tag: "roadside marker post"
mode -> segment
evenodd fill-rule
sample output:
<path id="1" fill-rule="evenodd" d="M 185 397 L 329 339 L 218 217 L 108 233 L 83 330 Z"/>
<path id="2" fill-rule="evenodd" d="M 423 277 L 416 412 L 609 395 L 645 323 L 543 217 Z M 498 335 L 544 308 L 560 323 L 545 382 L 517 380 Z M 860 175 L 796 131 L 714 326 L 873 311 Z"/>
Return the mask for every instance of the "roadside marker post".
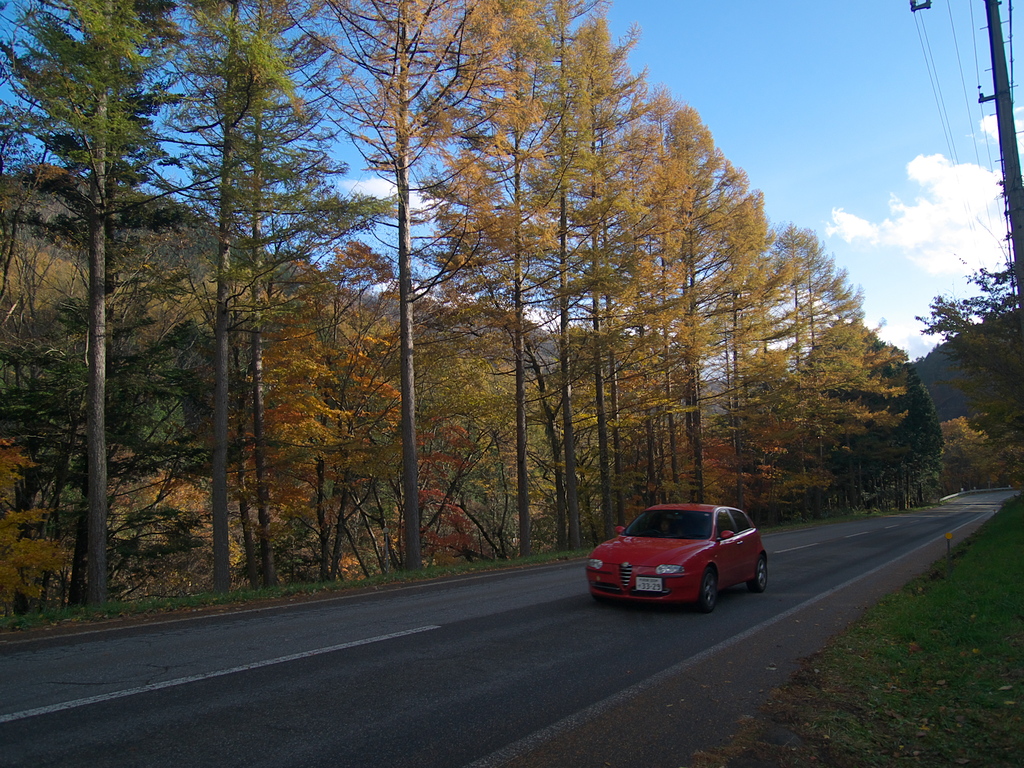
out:
<path id="1" fill-rule="evenodd" d="M 946 577 L 949 578 L 951 571 L 951 541 L 954 535 L 949 531 L 945 536 L 947 543 L 947 550 Z"/>

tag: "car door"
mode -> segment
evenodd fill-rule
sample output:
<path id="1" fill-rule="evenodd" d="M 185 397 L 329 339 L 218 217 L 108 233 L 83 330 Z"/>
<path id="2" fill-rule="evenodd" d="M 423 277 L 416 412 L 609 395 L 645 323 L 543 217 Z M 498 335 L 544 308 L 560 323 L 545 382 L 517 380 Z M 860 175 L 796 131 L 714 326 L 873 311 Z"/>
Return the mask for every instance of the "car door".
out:
<path id="1" fill-rule="evenodd" d="M 742 578 L 744 543 L 743 537 L 736 535 L 736 524 L 729 510 L 721 507 L 716 512 L 716 525 L 715 530 L 716 542 L 716 560 L 719 571 L 719 587 L 723 588 L 733 585 Z M 722 532 L 729 531 L 734 534 L 729 538 L 722 538 Z"/>
<path id="2" fill-rule="evenodd" d="M 735 525 L 736 561 L 737 571 L 735 575 L 736 582 L 747 581 L 753 577 L 757 559 L 760 553 L 756 531 L 748 516 L 743 511 L 736 509 L 730 509 L 730 513 Z"/>

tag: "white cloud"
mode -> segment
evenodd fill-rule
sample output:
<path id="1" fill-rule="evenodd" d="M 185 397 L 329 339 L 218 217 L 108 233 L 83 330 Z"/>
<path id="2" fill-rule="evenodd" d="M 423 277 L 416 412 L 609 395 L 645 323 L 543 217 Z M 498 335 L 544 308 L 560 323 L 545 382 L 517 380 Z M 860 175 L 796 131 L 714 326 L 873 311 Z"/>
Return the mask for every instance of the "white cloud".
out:
<path id="1" fill-rule="evenodd" d="M 365 195 L 378 198 L 388 198 L 393 197 L 396 193 L 396 187 L 394 183 L 380 177 L 372 177 L 355 180 L 346 179 L 341 181 L 339 186 L 346 191 L 353 194 Z"/>
<path id="2" fill-rule="evenodd" d="M 942 155 L 920 155 L 907 165 L 907 178 L 921 187 L 921 192 L 910 204 L 893 195 L 889 201 L 890 217 L 880 222 L 871 222 L 839 207 L 832 210 L 832 224 L 825 228 L 828 236 L 838 236 L 849 243 L 859 242 L 874 247 L 899 249 L 909 260 L 931 274 L 963 274 L 984 267 L 995 268 L 1006 262 L 1001 247 L 1005 241 L 1005 228 L 998 174 L 969 163 L 954 165 Z"/>
<path id="3" fill-rule="evenodd" d="M 353 180 L 343 180 L 338 184 L 346 192 L 383 199 L 394 198 L 397 194 L 397 188 L 395 182 L 375 176 Z M 429 216 L 430 207 L 430 199 L 419 192 L 412 191 L 410 197 L 410 203 L 414 214 L 422 216 Z"/>
<path id="4" fill-rule="evenodd" d="M 980 124 L 983 135 L 989 139 L 998 148 L 998 126 L 997 115 L 993 113 L 982 118 Z"/>
<path id="5" fill-rule="evenodd" d="M 981 132 L 987 139 L 993 147 L 998 148 L 999 144 L 998 125 L 997 115 L 993 112 L 983 117 L 980 121 Z M 1024 126 L 1024 107 L 1019 107 L 1014 110 L 1014 121 L 1019 143 L 1021 138 L 1020 134 Z"/>
<path id="6" fill-rule="evenodd" d="M 881 327 L 877 330 L 879 337 L 888 343 L 900 348 L 906 352 L 910 361 L 926 356 L 939 342 L 936 337 L 927 336 L 922 333 L 921 323 L 915 320 L 905 320 L 901 322 L 890 323 L 883 318 L 880 323 Z"/>

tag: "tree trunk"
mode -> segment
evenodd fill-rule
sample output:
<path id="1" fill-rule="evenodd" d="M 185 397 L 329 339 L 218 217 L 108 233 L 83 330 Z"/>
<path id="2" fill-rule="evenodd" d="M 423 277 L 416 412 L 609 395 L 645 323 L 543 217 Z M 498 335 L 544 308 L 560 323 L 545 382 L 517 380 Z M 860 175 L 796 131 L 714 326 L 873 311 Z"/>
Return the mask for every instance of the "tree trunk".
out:
<path id="1" fill-rule="evenodd" d="M 316 464 L 316 512 L 318 531 L 318 539 L 319 581 L 324 582 L 328 581 L 330 577 L 330 531 L 327 521 L 325 503 L 325 462 L 323 457 L 317 457 Z"/>
<path id="2" fill-rule="evenodd" d="M 615 535 L 615 523 L 612 496 L 612 487 L 608 421 L 605 397 L 605 385 L 604 362 L 599 298 L 595 292 L 592 298 L 593 326 L 595 341 L 593 362 L 594 370 L 595 392 L 599 453 L 599 467 L 603 529 L 604 536 L 609 539 Z"/>
<path id="3" fill-rule="evenodd" d="M 623 487 L 623 467 L 621 431 L 619 427 L 619 393 L 616 358 L 613 352 L 609 352 L 609 369 L 611 378 L 612 438 L 612 444 L 615 480 L 615 511 L 617 525 L 624 526 L 626 522 L 625 517 L 625 491 Z"/>
<path id="4" fill-rule="evenodd" d="M 693 476 L 690 501 L 704 504 L 705 496 L 704 462 L 703 447 L 703 426 L 700 408 L 699 373 L 694 365 L 687 363 L 685 367 L 685 373 L 687 380 L 685 386 L 685 398 L 687 406 L 686 419 L 686 431 L 691 453 L 693 465 Z"/>
<path id="5" fill-rule="evenodd" d="M 242 531 L 246 565 L 246 575 L 250 588 L 254 590 L 258 589 L 260 584 L 259 577 L 259 571 L 257 563 L 255 541 L 251 512 L 248 501 L 245 495 L 245 490 L 243 486 L 239 495 L 239 515 Z M 244 480 L 239 482 L 244 485 Z"/>
<path id="6" fill-rule="evenodd" d="M 229 539 L 228 534 L 228 455 L 229 433 L 229 329 L 230 322 L 228 269 L 230 261 L 226 216 L 222 214 L 218 252 L 217 283 L 217 296 L 215 312 L 213 365 L 214 369 L 212 483 L 211 491 L 213 547 L 213 587 L 215 592 L 226 593 L 230 588 Z"/>
<path id="7" fill-rule="evenodd" d="M 569 355 L 569 329 L 570 321 L 568 287 L 567 199 L 563 192 L 560 203 L 560 363 L 562 398 L 562 424 L 564 459 L 566 512 L 568 517 L 569 548 L 573 550 L 581 548 L 582 543 L 581 538 L 576 469 L 576 463 L 572 400 L 571 371 Z"/>
<path id="8" fill-rule="evenodd" d="M 213 372 L 214 376 L 213 411 L 213 445 L 211 461 L 211 495 L 213 550 L 213 590 L 218 593 L 227 593 L 231 586 L 229 541 L 228 460 L 229 438 L 229 371 L 230 294 L 231 288 L 229 277 L 232 235 L 231 223 L 232 189 L 232 164 L 234 160 L 234 142 L 230 123 L 226 119 L 220 161 L 220 178 L 218 208 L 218 245 L 216 275 L 216 300 L 214 326 Z M 232 84 L 230 75 L 226 77 L 225 90 L 230 91 Z M 232 4 L 232 16 L 237 15 L 237 4 Z"/>
<path id="9" fill-rule="evenodd" d="M 396 139 L 396 181 L 398 197 L 398 255 L 400 323 L 401 435 L 402 433 L 403 505 L 405 531 L 405 569 L 417 570 L 422 568 L 418 473 L 418 455 L 415 400 L 414 351 L 414 296 L 412 274 L 411 197 L 409 166 L 410 160 L 409 138 L 406 132 L 409 124 L 410 98 L 405 57 L 400 55 L 397 87 L 399 115 L 396 121 L 398 128 Z M 405 20 L 399 18 L 398 50 L 404 53 L 408 44 Z M 405 13 L 405 4 L 399 3 L 399 14 Z"/>
<path id="10" fill-rule="evenodd" d="M 649 412 L 646 421 L 646 453 L 647 477 L 645 495 L 647 505 L 653 505 L 658 503 L 659 480 L 656 462 L 656 443 L 655 420 L 653 412 Z"/>
<path id="11" fill-rule="evenodd" d="M 94 165 L 90 180 L 89 242 L 89 321 L 88 344 L 87 431 L 88 496 L 88 527 L 87 602 L 95 606 L 107 601 L 107 455 L 105 414 L 106 380 L 106 231 L 107 217 L 105 200 L 106 184 L 106 146 L 102 140 L 98 140 L 91 153 Z M 103 119 L 107 109 L 106 94 L 101 94 L 97 107 L 99 120 Z"/>
<path id="12" fill-rule="evenodd" d="M 514 339 L 516 439 L 517 491 L 517 507 L 519 526 L 519 552 L 522 557 L 531 555 L 531 528 L 529 483 L 525 353 L 524 346 L 524 331 L 525 319 L 520 254 L 516 253 L 514 298 L 515 308 L 515 320 Z"/>
<path id="13" fill-rule="evenodd" d="M 251 333 L 254 457 L 260 556 L 264 586 L 271 587 L 278 585 L 271 541 L 269 499 L 267 480 L 264 398 L 262 376 L 263 367 L 262 358 L 262 333 L 258 325 Z"/>

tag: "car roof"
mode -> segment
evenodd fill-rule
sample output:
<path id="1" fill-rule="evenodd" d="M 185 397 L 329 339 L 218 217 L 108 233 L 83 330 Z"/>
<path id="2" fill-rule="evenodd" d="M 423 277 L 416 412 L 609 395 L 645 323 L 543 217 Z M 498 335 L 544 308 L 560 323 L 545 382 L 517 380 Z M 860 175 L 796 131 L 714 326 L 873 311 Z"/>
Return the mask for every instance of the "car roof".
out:
<path id="1" fill-rule="evenodd" d="M 722 505 L 716 505 L 689 503 L 681 504 L 663 504 L 647 507 L 644 511 L 670 510 L 675 511 L 693 511 L 712 512 L 722 507 Z"/>

